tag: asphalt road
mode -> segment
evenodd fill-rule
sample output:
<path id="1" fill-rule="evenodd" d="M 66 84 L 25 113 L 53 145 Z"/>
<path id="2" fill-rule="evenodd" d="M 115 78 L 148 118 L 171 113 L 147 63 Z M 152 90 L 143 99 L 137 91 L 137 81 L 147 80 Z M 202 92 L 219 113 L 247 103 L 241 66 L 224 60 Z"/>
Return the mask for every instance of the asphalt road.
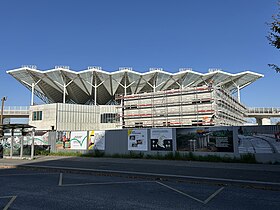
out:
<path id="1" fill-rule="evenodd" d="M 229 185 L 215 185 L 196 183 L 191 183 L 172 181 L 136 179 L 136 178 L 131 179 L 123 177 L 111 176 L 99 176 L 86 174 L 64 173 L 54 173 L 14 169 L 0 169 L 0 182 L 1 186 L 0 199 L 0 208 L 7 209 L 112 209 L 210 209 L 275 209 L 279 209 L 280 193 L 277 191 L 245 188 Z"/>
<path id="2" fill-rule="evenodd" d="M 121 173 L 140 174 L 155 174 L 165 176 L 197 177 L 198 179 L 221 180 L 231 180 L 234 182 L 239 180 L 245 183 L 246 181 L 254 183 L 261 182 L 273 183 L 280 188 L 280 165 L 247 164 L 211 163 L 180 161 L 153 160 L 137 159 L 127 159 L 105 158 L 82 158 L 76 157 L 68 158 L 70 157 L 51 158 L 40 161 L 32 161 L 21 163 L 20 162 L 15 164 L 21 164 L 29 166 L 47 167 L 83 170 L 109 171 Z"/>

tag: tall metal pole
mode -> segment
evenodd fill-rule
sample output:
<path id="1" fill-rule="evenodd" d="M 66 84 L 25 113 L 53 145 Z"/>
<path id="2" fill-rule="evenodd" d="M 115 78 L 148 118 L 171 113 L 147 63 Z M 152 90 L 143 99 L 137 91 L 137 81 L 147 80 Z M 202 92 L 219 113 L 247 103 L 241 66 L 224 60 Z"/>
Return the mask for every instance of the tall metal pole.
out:
<path id="1" fill-rule="evenodd" d="M 4 103 L 7 99 L 7 97 L 4 97 L 0 100 L 2 101 L 1 110 L 1 121 L 0 122 L 3 126 L 3 118 L 4 120 L 3 113 L 4 107 Z"/>
<path id="2" fill-rule="evenodd" d="M 20 146 L 21 144 L 20 149 L 20 158 L 24 157 L 23 156 L 23 138 L 25 137 L 21 136 L 20 139 Z M 22 128 L 22 130 L 23 130 L 23 129 Z"/>
<path id="3" fill-rule="evenodd" d="M 11 138 L 10 151 L 10 157 L 14 156 L 13 155 L 14 140 L 14 128 L 12 128 L 11 131 Z"/>
<path id="4" fill-rule="evenodd" d="M 35 134 L 35 130 L 33 127 L 32 132 L 32 139 L 31 152 L 31 159 L 35 158 L 34 157 L 34 142 Z"/>

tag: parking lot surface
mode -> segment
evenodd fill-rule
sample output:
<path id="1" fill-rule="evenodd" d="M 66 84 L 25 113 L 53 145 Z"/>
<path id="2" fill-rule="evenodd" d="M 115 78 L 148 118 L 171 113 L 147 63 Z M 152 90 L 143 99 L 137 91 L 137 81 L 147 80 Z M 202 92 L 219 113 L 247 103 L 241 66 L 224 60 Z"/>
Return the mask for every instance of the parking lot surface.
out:
<path id="1" fill-rule="evenodd" d="M 280 197 L 279 191 L 275 190 L 250 188 L 228 185 L 184 182 L 172 180 L 130 178 L 118 176 L 109 176 L 88 174 L 70 173 L 50 172 L 14 169 L 0 169 L 0 182 L 1 186 L 0 199 L 0 208 L 5 209 L 185 209 L 270 209 L 279 209 Z"/>

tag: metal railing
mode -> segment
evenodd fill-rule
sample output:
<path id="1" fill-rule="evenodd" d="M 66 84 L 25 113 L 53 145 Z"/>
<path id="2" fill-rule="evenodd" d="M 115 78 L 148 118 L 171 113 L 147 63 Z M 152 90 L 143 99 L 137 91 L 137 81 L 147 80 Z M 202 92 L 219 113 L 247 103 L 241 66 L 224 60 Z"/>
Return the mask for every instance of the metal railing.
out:
<path id="1" fill-rule="evenodd" d="M 280 114 L 280 108 L 258 108 L 254 107 L 256 108 L 249 108 L 251 107 L 247 108 L 247 113 L 258 114 Z"/>
<path id="2" fill-rule="evenodd" d="M 5 106 L 3 110 L 3 114 L 6 115 L 28 115 L 29 113 L 29 106 Z"/>

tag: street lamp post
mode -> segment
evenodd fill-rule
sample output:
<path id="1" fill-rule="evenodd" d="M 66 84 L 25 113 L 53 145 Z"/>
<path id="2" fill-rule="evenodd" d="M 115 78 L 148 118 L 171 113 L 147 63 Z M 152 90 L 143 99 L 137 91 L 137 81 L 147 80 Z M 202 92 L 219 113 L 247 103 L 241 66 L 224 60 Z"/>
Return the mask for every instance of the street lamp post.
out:
<path id="1" fill-rule="evenodd" d="M 2 101 L 1 112 L 0 124 L 3 125 L 3 118 L 4 120 L 3 115 L 4 103 L 7 99 L 7 97 L 4 97 L 0 100 Z M 3 129 L 0 129 L 0 136 L 1 138 L 4 134 L 4 133 Z"/>
<path id="2" fill-rule="evenodd" d="M 7 97 L 4 97 L 0 100 L 2 101 L 1 110 L 1 118 L 0 122 L 3 126 L 3 118 L 4 120 L 3 116 L 4 104 L 4 103 L 7 99 Z"/>

